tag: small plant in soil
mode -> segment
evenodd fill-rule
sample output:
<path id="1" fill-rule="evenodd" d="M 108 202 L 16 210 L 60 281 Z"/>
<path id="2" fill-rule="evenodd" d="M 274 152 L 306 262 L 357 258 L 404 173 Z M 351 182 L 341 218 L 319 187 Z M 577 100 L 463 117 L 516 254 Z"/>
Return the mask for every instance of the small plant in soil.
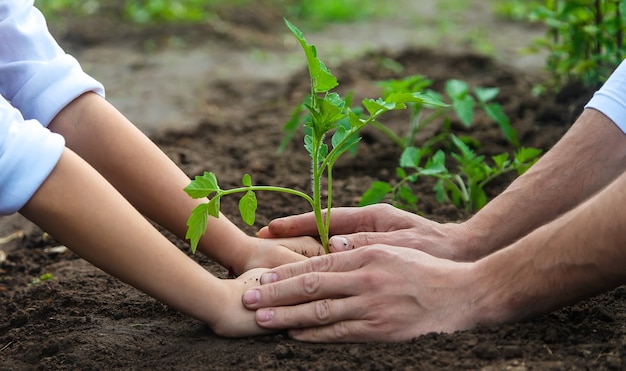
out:
<path id="1" fill-rule="evenodd" d="M 477 155 L 471 147 L 460 138 L 450 134 L 451 139 L 456 149 L 449 155 L 457 163 L 457 172 L 451 171 L 446 165 L 446 153 L 442 150 L 438 150 L 433 156 L 425 156 L 421 148 L 412 146 L 405 149 L 402 153 L 396 173 L 398 179 L 394 184 L 382 181 L 375 181 L 361 199 L 360 206 L 376 203 L 390 196 L 393 205 L 406 210 L 419 211 L 418 204 L 418 197 L 410 186 L 422 177 L 436 178 L 436 182 L 433 188 L 438 202 L 449 202 L 458 207 L 470 212 L 480 209 L 487 203 L 486 185 L 498 177 L 513 171 L 520 175 L 535 163 L 542 150 L 531 148 L 520 148 L 516 151 L 511 159 L 508 153 L 504 153 L 490 157 L 493 165 L 489 165 L 483 155 Z M 475 144 L 475 139 L 466 138 Z"/>
<path id="2" fill-rule="evenodd" d="M 411 211 L 418 212 L 418 197 L 410 185 L 424 176 L 438 179 L 434 187 L 436 198 L 439 202 L 449 202 L 470 212 L 479 209 L 488 201 L 484 188 L 489 182 L 506 173 L 516 171 L 520 174 L 533 164 L 541 151 L 530 148 L 519 148 L 519 142 L 516 130 L 512 126 L 501 105 L 495 101 L 500 89 L 493 87 L 477 87 L 471 90 L 468 83 L 454 78 L 446 82 L 443 96 L 433 92 L 436 96 L 449 101 L 449 106 L 429 109 L 417 103 L 408 104 L 410 113 L 408 130 L 402 135 L 379 123 L 372 125 L 392 139 L 402 150 L 396 174 L 398 180 L 394 183 L 382 181 L 375 181 L 361 198 L 359 205 L 363 206 L 380 202 L 389 197 L 394 206 Z M 514 147 L 518 149 L 511 161 L 507 152 L 491 158 L 493 165 L 488 164 L 485 156 L 478 155 L 471 149 L 480 145 L 477 140 L 469 136 L 458 137 L 452 134 L 451 125 L 454 118 L 467 129 L 471 128 L 477 109 L 482 110 L 500 129 L 506 140 Z M 394 79 L 381 82 L 384 96 L 417 88 L 426 89 L 432 82 L 419 74 L 401 79 Z M 416 143 L 416 135 L 428 125 L 435 122 L 440 123 L 442 127 L 418 147 Z M 458 171 L 451 172 L 445 162 L 456 162 Z"/>
<path id="3" fill-rule="evenodd" d="M 249 225 L 254 224 L 257 206 L 256 191 L 272 191 L 289 193 L 303 198 L 310 204 L 314 213 L 321 242 L 327 253 L 332 201 L 333 166 L 340 156 L 361 140 L 357 133 L 364 127 L 378 120 L 381 115 L 391 110 L 405 109 L 410 102 L 433 107 L 446 106 L 443 102 L 429 94 L 418 92 L 400 92 L 376 99 L 365 99 L 362 103 L 366 113 L 358 115 L 350 108 L 349 99 L 345 99 L 331 90 L 339 85 L 336 78 L 319 58 L 315 47 L 307 42 L 302 32 L 295 26 L 285 19 L 286 25 L 296 38 L 304 51 L 309 71 L 311 91 L 308 100 L 305 104 L 309 118 L 304 124 L 307 130 L 304 139 L 304 146 L 311 158 L 312 195 L 293 189 L 276 186 L 253 185 L 251 175 L 245 174 L 242 179 L 242 187 L 226 190 L 221 189 L 214 173 L 208 172 L 196 177 L 184 190 L 193 198 L 209 198 L 209 202 L 198 205 L 193 211 L 187 222 L 188 228 L 186 238 L 190 240 L 192 252 L 196 250 L 199 239 L 205 233 L 209 217 L 219 217 L 220 199 L 228 194 L 243 193 L 239 203 L 239 210 L 243 221 Z M 323 201 L 322 178 L 326 178 L 326 197 Z M 326 213 L 321 212 L 326 207 Z"/>

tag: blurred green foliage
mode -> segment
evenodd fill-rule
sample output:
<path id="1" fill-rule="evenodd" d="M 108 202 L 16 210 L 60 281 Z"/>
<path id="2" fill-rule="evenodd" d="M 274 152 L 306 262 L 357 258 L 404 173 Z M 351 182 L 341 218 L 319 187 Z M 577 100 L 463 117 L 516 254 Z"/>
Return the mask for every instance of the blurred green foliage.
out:
<path id="1" fill-rule="evenodd" d="M 554 78 L 554 84 L 557 89 L 570 82 L 576 81 L 588 86 L 596 86 L 605 81 L 622 60 L 626 54 L 624 46 L 624 33 L 626 29 L 626 0 L 578 0 L 574 1 L 552 0 L 546 0 L 544 5 L 536 8 L 528 15 L 531 21 L 544 23 L 548 29 L 546 36 L 535 43 L 534 48 L 548 51 L 547 68 Z"/>
<path id="2" fill-rule="evenodd" d="M 122 15 L 124 19 L 137 23 L 186 23 L 199 22 L 211 17 L 218 8 L 247 6 L 253 0 L 119 0 L 114 4 L 122 10 Z M 389 13 L 384 9 L 391 9 L 386 3 L 372 0 L 346 0 L 342 1 L 328 0 L 307 1 L 303 0 L 265 0 L 264 3 L 281 11 L 285 16 L 309 21 L 314 25 L 320 26 L 328 22 L 347 22 L 356 21 L 377 15 Z M 92 15 L 97 14 L 104 6 L 111 7 L 114 2 L 101 0 L 89 0 L 85 1 L 69 0 L 36 0 L 36 6 L 48 17 L 54 17 L 60 14 L 69 14 Z"/>

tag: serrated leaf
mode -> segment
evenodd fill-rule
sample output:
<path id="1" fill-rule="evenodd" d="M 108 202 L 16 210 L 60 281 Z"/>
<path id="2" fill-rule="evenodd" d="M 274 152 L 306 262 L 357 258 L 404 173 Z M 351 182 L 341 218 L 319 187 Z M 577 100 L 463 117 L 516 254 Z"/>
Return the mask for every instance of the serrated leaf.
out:
<path id="1" fill-rule="evenodd" d="M 219 218 L 220 212 L 220 203 L 221 197 L 214 197 L 209 200 L 209 201 L 207 205 L 207 211 L 209 215 L 215 217 L 215 218 Z"/>
<path id="2" fill-rule="evenodd" d="M 186 223 L 188 228 L 186 233 L 185 238 L 189 240 L 191 247 L 191 251 L 195 254 L 199 240 L 206 231 L 208 220 L 208 205 L 206 202 L 195 207 L 192 212 Z"/>
<path id="3" fill-rule="evenodd" d="M 497 168 L 501 169 L 505 167 L 509 164 L 508 157 L 509 159 L 509 154 L 507 153 L 503 153 L 498 155 L 492 156 L 492 160 L 493 160 Z"/>
<path id="4" fill-rule="evenodd" d="M 392 110 L 396 109 L 397 104 L 393 102 L 386 102 L 380 98 L 375 100 L 373 99 L 366 99 L 362 101 L 363 105 L 368 112 L 370 116 L 378 116 L 383 113 Z"/>
<path id="5" fill-rule="evenodd" d="M 247 225 L 252 226 L 255 221 L 257 206 L 257 201 L 255 193 L 251 190 L 248 190 L 242 197 L 239 202 L 239 209 L 242 219 Z"/>
<path id="6" fill-rule="evenodd" d="M 195 199 L 200 198 L 207 197 L 212 193 L 220 191 L 216 177 L 214 173 L 205 171 L 202 176 L 196 176 L 184 190 L 188 195 Z"/>
<path id="7" fill-rule="evenodd" d="M 523 147 L 519 149 L 515 155 L 515 160 L 520 163 L 524 163 L 535 160 L 541 155 L 542 151 L 541 149 L 533 148 L 531 147 L 527 148 Z"/>

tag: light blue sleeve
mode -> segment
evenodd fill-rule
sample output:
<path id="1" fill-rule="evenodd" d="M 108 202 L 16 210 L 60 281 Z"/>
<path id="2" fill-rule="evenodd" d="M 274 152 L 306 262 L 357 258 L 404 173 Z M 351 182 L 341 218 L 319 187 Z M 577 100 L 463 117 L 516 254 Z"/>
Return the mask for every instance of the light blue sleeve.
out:
<path id="1" fill-rule="evenodd" d="M 21 209 L 37 190 L 49 175 L 57 163 L 65 146 L 64 138 L 60 135 L 52 133 L 35 120 L 24 120 L 20 112 L 9 104 L 5 99 L 0 96 L 0 215 L 6 215 L 11 214 Z"/>
<path id="2" fill-rule="evenodd" d="M 596 92 L 588 103 L 584 108 L 592 108 L 601 112 L 607 116 L 626 134 L 626 60 L 624 60 L 612 74 L 600 89 Z"/>
<path id="3" fill-rule="evenodd" d="M 0 0 L 0 94 L 14 107 L 18 109 L 26 120 L 34 119 L 46 127 L 60 110 L 83 93 L 93 91 L 104 96 L 104 89 L 101 84 L 83 71 L 76 59 L 64 52 L 49 33 L 44 17 L 33 5 L 33 0 Z"/>

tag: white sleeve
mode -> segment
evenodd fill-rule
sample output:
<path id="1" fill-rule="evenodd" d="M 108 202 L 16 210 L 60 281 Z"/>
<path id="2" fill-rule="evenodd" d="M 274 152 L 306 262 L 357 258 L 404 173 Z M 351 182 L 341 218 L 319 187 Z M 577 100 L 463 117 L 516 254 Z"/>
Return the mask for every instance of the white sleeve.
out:
<path id="1" fill-rule="evenodd" d="M 51 132 L 35 120 L 24 120 L 19 111 L 13 107 L 4 99 L 0 95 L 0 215 L 6 215 L 11 214 L 19 210 L 33 195 L 45 180 L 57 163 L 65 146 L 63 136 Z"/>
<path id="2" fill-rule="evenodd" d="M 624 60 L 617 68 L 603 85 L 594 95 L 585 107 L 595 109 L 601 112 L 607 116 L 626 134 L 626 60 Z"/>
<path id="3" fill-rule="evenodd" d="M 44 17 L 33 5 L 33 0 L 0 0 L 0 94 L 22 113 L 25 120 L 33 119 L 46 126 L 63 107 L 85 92 L 92 91 L 104 96 L 104 87 L 97 81 L 84 73 L 76 59 L 64 52 L 49 33 Z"/>

